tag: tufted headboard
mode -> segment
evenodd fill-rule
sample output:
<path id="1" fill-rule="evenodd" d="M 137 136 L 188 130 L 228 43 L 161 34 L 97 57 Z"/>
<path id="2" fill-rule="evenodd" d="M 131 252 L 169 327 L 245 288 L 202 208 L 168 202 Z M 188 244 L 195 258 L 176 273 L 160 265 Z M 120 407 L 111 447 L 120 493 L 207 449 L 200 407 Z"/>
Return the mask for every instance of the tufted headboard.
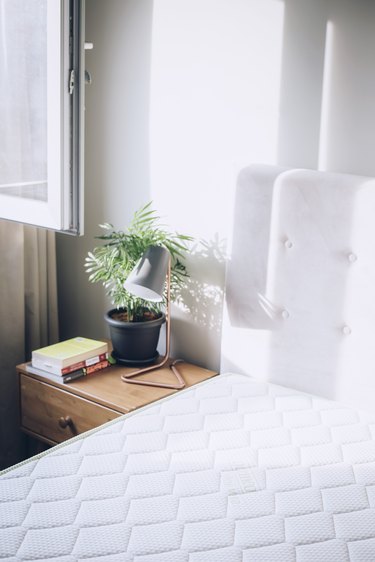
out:
<path id="1" fill-rule="evenodd" d="M 362 408 L 375 410 L 375 179 L 363 177 L 303 170 L 291 170 L 257 165 L 242 170 L 238 180 L 233 225 L 232 246 L 227 268 L 226 299 L 223 328 L 221 370 L 243 372 L 252 376 L 338 400 Z"/>

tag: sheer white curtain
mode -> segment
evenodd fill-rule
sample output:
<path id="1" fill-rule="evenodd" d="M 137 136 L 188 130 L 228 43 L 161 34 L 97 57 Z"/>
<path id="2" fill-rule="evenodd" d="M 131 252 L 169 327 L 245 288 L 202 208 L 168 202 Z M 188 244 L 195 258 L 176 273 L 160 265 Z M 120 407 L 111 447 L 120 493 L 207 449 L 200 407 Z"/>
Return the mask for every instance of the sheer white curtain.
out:
<path id="1" fill-rule="evenodd" d="M 32 349 L 58 341 L 57 285 L 56 278 L 55 233 L 5 221 L 0 221 L 0 469 L 19 461 L 22 457 L 24 440 L 19 429 L 19 412 L 18 383 L 15 369 L 16 365 L 29 359 Z"/>

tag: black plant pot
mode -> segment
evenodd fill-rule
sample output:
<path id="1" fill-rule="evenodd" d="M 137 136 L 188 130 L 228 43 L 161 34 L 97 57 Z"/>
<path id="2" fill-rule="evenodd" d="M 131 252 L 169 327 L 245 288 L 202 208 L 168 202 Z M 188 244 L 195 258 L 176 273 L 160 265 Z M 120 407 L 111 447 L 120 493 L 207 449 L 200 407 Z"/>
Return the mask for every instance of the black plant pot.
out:
<path id="1" fill-rule="evenodd" d="M 131 365 L 142 365 L 151 363 L 158 357 L 157 348 L 161 326 L 165 321 L 165 314 L 161 313 L 157 319 L 133 322 L 126 322 L 113 318 L 112 315 L 120 310 L 112 309 L 105 314 L 105 319 L 109 326 L 110 334 L 113 350 L 112 355 L 120 363 Z"/>

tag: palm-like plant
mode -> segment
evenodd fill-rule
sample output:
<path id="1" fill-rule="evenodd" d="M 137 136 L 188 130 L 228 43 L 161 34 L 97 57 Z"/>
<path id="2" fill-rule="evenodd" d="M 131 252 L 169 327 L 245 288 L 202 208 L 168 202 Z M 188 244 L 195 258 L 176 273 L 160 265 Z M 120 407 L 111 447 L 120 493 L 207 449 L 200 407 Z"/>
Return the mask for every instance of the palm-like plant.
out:
<path id="1" fill-rule="evenodd" d="M 158 313 L 160 309 L 159 305 L 132 296 L 124 287 L 124 283 L 137 262 L 149 246 L 163 246 L 171 253 L 171 294 L 173 299 L 177 300 L 188 276 L 187 269 L 183 262 L 184 256 L 187 250 L 187 243 L 193 240 L 190 236 L 169 232 L 160 222 L 160 218 L 152 208 L 152 203 L 150 202 L 135 212 L 134 216 L 126 231 L 114 230 L 113 225 L 106 223 L 99 226 L 105 233 L 95 238 L 105 241 L 104 245 L 96 247 L 93 251 L 88 253 L 85 264 L 86 270 L 89 274 L 89 281 L 93 283 L 102 283 L 114 306 L 119 309 L 125 309 L 128 322 L 144 320 L 145 309 Z"/>

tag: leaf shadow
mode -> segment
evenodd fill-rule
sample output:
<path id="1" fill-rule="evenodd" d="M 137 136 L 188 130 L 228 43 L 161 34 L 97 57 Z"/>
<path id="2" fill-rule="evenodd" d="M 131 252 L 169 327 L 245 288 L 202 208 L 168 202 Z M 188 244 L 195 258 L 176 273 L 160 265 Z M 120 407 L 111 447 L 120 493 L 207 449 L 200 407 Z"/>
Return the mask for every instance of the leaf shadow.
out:
<path id="1" fill-rule="evenodd" d="M 185 284 L 181 291 L 180 299 L 178 304 L 190 315 L 195 324 L 208 329 L 217 333 L 221 332 L 223 302 L 224 298 L 224 290 L 226 255 L 226 240 L 219 238 L 218 234 L 215 234 L 212 240 L 201 240 L 193 246 L 186 260 L 187 268 L 190 276 L 186 280 Z"/>

